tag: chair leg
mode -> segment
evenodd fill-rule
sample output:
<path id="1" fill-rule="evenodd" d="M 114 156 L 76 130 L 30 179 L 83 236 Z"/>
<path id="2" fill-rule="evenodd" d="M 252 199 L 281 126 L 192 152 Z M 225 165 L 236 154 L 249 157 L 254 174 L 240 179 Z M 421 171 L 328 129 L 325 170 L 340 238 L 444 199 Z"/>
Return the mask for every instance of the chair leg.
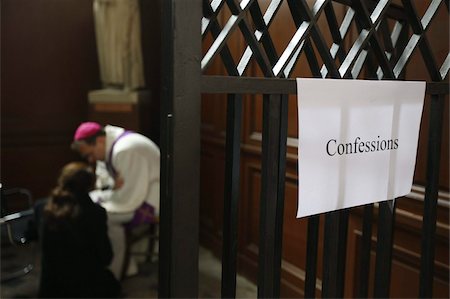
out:
<path id="1" fill-rule="evenodd" d="M 154 253 L 155 248 L 155 244 L 157 225 L 153 224 L 152 224 L 150 228 L 150 236 L 148 246 L 148 252 L 146 260 L 146 262 L 152 262 L 152 258 Z"/>
<path id="2" fill-rule="evenodd" d="M 129 234 L 130 233 L 126 231 L 125 234 L 125 250 L 122 267 L 121 275 L 120 280 L 123 280 L 126 276 L 128 268 L 130 263 L 131 255 L 131 242 Z"/>

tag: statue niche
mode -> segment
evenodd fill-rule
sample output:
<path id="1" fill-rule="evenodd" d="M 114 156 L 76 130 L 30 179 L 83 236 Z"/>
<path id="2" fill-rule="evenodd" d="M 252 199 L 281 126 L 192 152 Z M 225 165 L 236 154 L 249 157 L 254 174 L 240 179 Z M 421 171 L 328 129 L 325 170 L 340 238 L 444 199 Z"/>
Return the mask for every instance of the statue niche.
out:
<path id="1" fill-rule="evenodd" d="M 135 90 L 145 86 L 143 67 L 143 63 L 141 41 L 141 33 L 140 10 L 138 0 L 93 0 L 93 8 L 100 72 L 101 80 L 104 88 L 117 88 L 127 90 Z"/>

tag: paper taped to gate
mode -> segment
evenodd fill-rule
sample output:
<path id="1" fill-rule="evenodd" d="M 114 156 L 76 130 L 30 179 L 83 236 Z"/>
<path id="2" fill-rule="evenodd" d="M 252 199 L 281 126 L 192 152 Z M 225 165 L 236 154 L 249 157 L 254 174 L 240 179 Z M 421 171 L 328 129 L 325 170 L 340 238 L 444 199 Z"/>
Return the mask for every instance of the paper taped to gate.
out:
<path id="1" fill-rule="evenodd" d="M 419 132 L 426 82 L 353 80 L 335 79 L 297 79 L 299 135 L 298 154 L 298 205 L 297 218 L 396 198 L 408 194 L 411 190 L 415 166 Z"/>

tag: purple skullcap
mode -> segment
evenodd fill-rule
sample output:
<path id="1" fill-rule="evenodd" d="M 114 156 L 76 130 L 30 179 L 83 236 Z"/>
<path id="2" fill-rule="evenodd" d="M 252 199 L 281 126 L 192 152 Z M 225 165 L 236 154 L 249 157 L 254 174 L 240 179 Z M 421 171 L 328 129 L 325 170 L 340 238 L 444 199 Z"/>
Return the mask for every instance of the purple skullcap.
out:
<path id="1" fill-rule="evenodd" d="M 84 122 L 79 125 L 74 135 L 74 141 L 77 141 L 88 138 L 95 135 L 97 133 L 102 129 L 101 125 L 95 122 Z"/>

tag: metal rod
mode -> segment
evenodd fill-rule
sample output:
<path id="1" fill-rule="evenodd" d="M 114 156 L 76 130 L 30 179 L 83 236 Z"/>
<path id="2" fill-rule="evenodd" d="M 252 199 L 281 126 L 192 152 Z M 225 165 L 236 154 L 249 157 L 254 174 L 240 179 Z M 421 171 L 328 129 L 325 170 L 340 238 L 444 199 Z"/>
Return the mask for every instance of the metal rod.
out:
<path id="1" fill-rule="evenodd" d="M 374 289 L 374 298 L 389 298 L 391 272 L 392 254 L 393 238 L 395 219 L 395 200 L 380 202 L 379 207 L 378 228 L 377 235 L 376 258 Z"/>
<path id="2" fill-rule="evenodd" d="M 370 267 L 370 263 L 372 236 L 373 207 L 373 204 L 369 204 L 364 207 L 363 226 L 362 234 L 361 247 L 359 277 L 359 282 L 357 294 L 357 297 L 362 298 L 367 298 L 368 296 L 369 279 Z"/>
<path id="3" fill-rule="evenodd" d="M 381 45 L 381 42 L 376 34 L 372 34 L 370 37 L 370 48 L 374 54 L 386 78 L 394 78 L 394 74 L 387 58 L 384 50 Z M 357 18 L 360 23 L 365 29 L 369 30 L 369 29 L 375 25 L 371 23 L 372 19 L 369 15 L 366 7 L 363 1 L 356 1 L 354 7 L 357 12 Z M 382 14 L 382 11 L 386 10 L 389 5 L 390 1 L 386 1 L 383 3 L 380 2 L 377 6 L 377 12 Z M 372 13 L 373 19 L 376 19 L 377 13 Z"/>
<path id="4" fill-rule="evenodd" d="M 278 172 L 278 185 L 276 211 L 275 228 L 274 261 L 274 296 L 280 297 L 281 281 L 282 248 L 283 234 L 285 187 L 286 161 L 286 157 L 288 130 L 288 95 L 280 95 L 280 113 L 279 117 L 280 119 L 279 138 L 278 145 L 279 149 L 278 156 L 279 163 Z"/>
<path id="5" fill-rule="evenodd" d="M 338 260 L 337 279 L 336 284 L 337 282 L 337 291 L 336 296 L 342 298 L 344 297 L 345 281 L 345 270 L 347 250 L 348 223 L 349 215 L 349 209 L 345 209 L 340 211 L 340 220 L 338 231 L 339 236 L 338 253 Z"/>
<path id="6" fill-rule="evenodd" d="M 316 286 L 317 260 L 318 239 L 319 229 L 319 225 L 320 215 L 315 215 L 308 218 L 307 244 L 306 261 L 305 279 L 305 283 L 304 298 L 315 298 Z"/>
<path id="7" fill-rule="evenodd" d="M 283 1 L 281 0 L 275 0 L 270 2 L 270 4 L 265 13 L 263 18 L 266 26 L 268 28 L 281 5 Z M 252 50 L 250 46 L 247 46 L 247 47 L 238 64 L 238 69 L 240 74 L 243 74 L 248 67 L 253 54 Z M 260 33 L 262 34 L 257 34 L 257 32 L 255 32 L 255 38 L 259 41 L 266 38 L 265 35 L 267 34 L 267 30 L 262 32 Z"/>
<path id="8" fill-rule="evenodd" d="M 427 167 L 426 173 L 427 183 L 425 191 L 424 210 L 422 232 L 422 245 L 419 297 L 422 298 L 431 298 L 433 294 L 433 284 L 434 270 L 435 240 L 437 213 L 437 201 L 438 197 L 440 164 L 442 131 L 443 124 L 444 96 L 432 96 L 430 112 L 430 124 L 428 134 L 428 144 Z"/>
<path id="9" fill-rule="evenodd" d="M 304 50 L 312 73 L 314 77 L 321 77 L 319 67 L 319 65 L 309 38 L 304 40 Z M 290 11 L 292 15 L 297 28 L 299 28 L 304 21 L 308 21 L 300 14 L 300 10 L 298 1 L 288 0 L 288 4 Z M 296 61 L 299 56 L 296 57 Z"/>
<path id="10" fill-rule="evenodd" d="M 263 112 L 262 171 L 262 183 L 260 209 L 260 217 L 258 277 L 258 298 L 275 298 L 279 297 L 280 286 L 281 246 L 283 215 L 284 187 L 287 123 L 287 97 L 279 95 L 264 95 L 263 102 Z"/>
<path id="11" fill-rule="evenodd" d="M 325 225 L 323 263 L 322 298 L 342 298 L 344 293 L 344 283 L 345 271 L 346 251 L 348 220 L 348 209 L 344 209 L 327 213 L 325 216 Z"/>
<path id="12" fill-rule="evenodd" d="M 237 76 L 239 75 L 236 68 L 233 58 L 228 46 L 224 45 L 220 52 L 220 55 L 222 59 L 224 65 L 227 71 L 228 75 L 233 76 Z M 221 31 L 220 27 L 216 18 L 210 20 L 209 25 L 210 29 L 209 27 L 211 33 L 215 40 L 220 35 Z M 207 13 L 213 14 L 213 7 L 212 9 L 209 3 L 205 3 L 206 0 L 204 0 L 204 6 L 203 10 L 209 12 Z"/>
<path id="13" fill-rule="evenodd" d="M 237 242 L 239 189 L 240 181 L 240 136 L 242 112 L 242 106 L 241 95 L 228 95 L 227 104 L 227 124 L 226 145 L 225 180 L 224 201 L 223 224 L 222 270 L 222 298 L 235 298 L 236 294 L 236 275 L 237 253 L 238 246 Z"/>
<path id="14" fill-rule="evenodd" d="M 292 78 L 269 78 L 220 76 L 209 76 L 203 75 L 201 81 L 201 93 L 220 93 L 225 94 L 229 93 L 246 94 L 297 94 L 297 90 L 296 79 Z M 429 94 L 449 94 L 449 82 L 427 82 L 426 93 Z"/>
<path id="15" fill-rule="evenodd" d="M 173 132 L 172 116 L 173 114 L 173 105 L 172 101 L 173 97 L 173 56 L 174 42 L 170 33 L 173 29 L 171 24 L 174 12 L 172 11 L 171 1 L 165 1 L 162 5 L 162 27 L 166 34 L 162 34 L 162 45 L 164 54 L 162 60 L 162 97 L 160 114 L 161 126 L 160 150 L 161 154 L 160 183 L 160 235 L 159 239 L 158 290 L 158 298 L 169 298 L 171 285 L 170 276 L 172 249 L 171 236 L 172 202 L 173 178 L 172 180 Z"/>

